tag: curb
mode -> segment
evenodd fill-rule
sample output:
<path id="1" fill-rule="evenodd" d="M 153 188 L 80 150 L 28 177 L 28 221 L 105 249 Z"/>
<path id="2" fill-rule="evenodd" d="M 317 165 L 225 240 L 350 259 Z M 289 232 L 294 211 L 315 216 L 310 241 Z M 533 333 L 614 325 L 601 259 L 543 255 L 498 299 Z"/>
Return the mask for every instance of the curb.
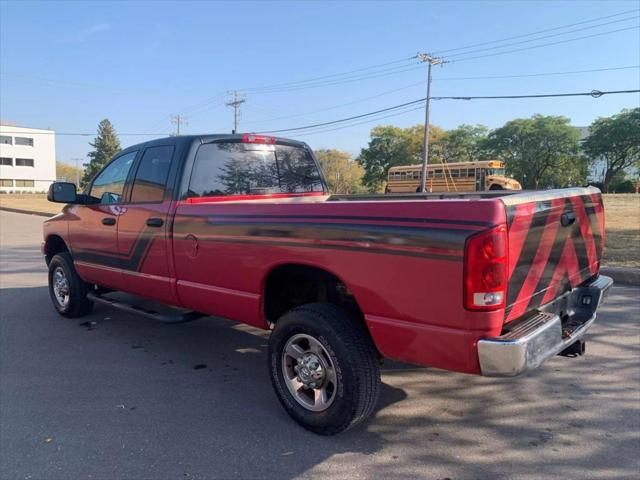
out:
<path id="1" fill-rule="evenodd" d="M 603 267 L 599 270 L 601 274 L 611 277 L 617 285 L 618 284 L 640 286 L 640 268 L 612 267 Z"/>
<path id="2" fill-rule="evenodd" d="M 52 217 L 57 214 L 44 212 L 28 210 L 13 208 L 8 207 L 0 206 L 0 210 L 15 213 L 27 214 L 48 217 Z"/>

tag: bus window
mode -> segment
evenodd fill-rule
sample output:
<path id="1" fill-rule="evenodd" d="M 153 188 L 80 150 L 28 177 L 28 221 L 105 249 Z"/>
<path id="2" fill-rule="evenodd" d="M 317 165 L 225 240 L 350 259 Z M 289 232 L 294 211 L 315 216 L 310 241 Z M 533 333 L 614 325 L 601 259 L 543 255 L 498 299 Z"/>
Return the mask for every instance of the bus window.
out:
<path id="1" fill-rule="evenodd" d="M 413 179 L 415 180 L 419 180 L 421 175 L 421 172 L 417 171 L 414 171 L 413 174 Z"/>
<path id="2" fill-rule="evenodd" d="M 435 177 L 436 178 L 442 178 L 442 170 L 440 169 L 438 169 L 434 171 Z"/>
<path id="3" fill-rule="evenodd" d="M 487 168 L 486 174 L 491 176 L 505 176 L 505 169 L 503 168 L 489 168 L 488 170 Z"/>
<path id="4" fill-rule="evenodd" d="M 460 170 L 458 169 L 453 169 L 449 171 L 451 172 L 450 173 L 452 178 L 459 178 L 460 176 Z"/>

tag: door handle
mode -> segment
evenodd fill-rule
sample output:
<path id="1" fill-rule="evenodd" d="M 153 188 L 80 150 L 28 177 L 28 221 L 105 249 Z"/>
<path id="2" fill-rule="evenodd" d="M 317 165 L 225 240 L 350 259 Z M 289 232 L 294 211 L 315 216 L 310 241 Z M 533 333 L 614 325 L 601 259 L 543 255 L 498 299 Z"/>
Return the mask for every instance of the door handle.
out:
<path id="1" fill-rule="evenodd" d="M 564 213 L 561 217 L 561 225 L 565 227 L 566 227 L 574 223 L 576 219 L 575 213 L 571 212 L 567 212 L 569 213 Z"/>
<path id="2" fill-rule="evenodd" d="M 150 227 L 161 227 L 163 224 L 163 220 L 160 218 L 150 218 L 146 220 L 146 225 Z"/>
<path id="3" fill-rule="evenodd" d="M 112 226 L 116 224 L 116 219 L 112 217 L 106 217 L 102 219 L 102 223 L 103 225 Z"/>

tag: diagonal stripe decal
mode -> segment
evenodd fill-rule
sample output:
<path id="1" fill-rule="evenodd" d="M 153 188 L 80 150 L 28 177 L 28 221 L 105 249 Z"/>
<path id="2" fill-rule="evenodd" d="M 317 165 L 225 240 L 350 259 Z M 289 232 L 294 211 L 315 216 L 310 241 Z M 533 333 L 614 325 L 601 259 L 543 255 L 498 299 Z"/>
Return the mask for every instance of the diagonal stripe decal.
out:
<path id="1" fill-rule="evenodd" d="M 551 200 L 551 204 L 543 202 L 534 202 L 518 205 L 522 210 L 513 210 L 509 233 L 509 280 L 505 318 L 509 321 L 519 317 L 529 311 L 549 302 L 569 289 L 580 284 L 597 273 L 603 249 L 602 233 L 604 226 L 604 215 L 600 194 L 568 196 Z M 565 215 L 575 215 L 575 221 L 561 224 L 560 220 Z"/>

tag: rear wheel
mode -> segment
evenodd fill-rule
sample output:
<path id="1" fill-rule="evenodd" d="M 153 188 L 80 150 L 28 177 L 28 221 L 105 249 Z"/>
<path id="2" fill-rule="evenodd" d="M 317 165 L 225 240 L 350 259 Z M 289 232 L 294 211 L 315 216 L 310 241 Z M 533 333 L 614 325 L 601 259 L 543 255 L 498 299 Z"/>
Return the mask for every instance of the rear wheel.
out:
<path id="1" fill-rule="evenodd" d="M 278 398 L 289 415 L 305 428 L 319 434 L 332 435 L 348 429 L 362 422 L 373 413 L 379 395 L 380 375 L 377 354 L 365 328 L 345 311 L 334 305 L 317 303 L 298 307 L 285 314 L 278 322 L 269 342 L 269 362 L 271 379 Z"/>
<path id="2" fill-rule="evenodd" d="M 55 255 L 50 261 L 48 279 L 50 297 L 58 313 L 66 317 L 73 318 L 83 316 L 91 311 L 93 304 L 87 299 L 86 295 L 89 290 L 89 285 L 80 278 L 75 270 L 71 256 L 66 251 Z"/>

